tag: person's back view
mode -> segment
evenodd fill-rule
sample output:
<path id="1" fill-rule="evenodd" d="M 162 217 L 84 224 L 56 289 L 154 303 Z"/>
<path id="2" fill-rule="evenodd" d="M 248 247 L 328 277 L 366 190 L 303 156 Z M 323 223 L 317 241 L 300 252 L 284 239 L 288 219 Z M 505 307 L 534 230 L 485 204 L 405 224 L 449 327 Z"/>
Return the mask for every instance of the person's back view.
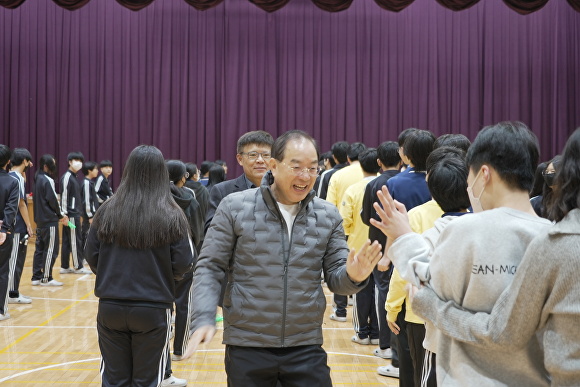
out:
<path id="1" fill-rule="evenodd" d="M 132 151 L 125 166 L 120 186 L 114 196 L 101 205 L 95 216 L 89 232 L 85 249 L 85 257 L 92 270 L 96 275 L 95 294 L 99 299 L 97 329 L 102 358 L 101 372 L 102 386 L 133 385 L 156 387 L 162 384 L 167 357 L 171 319 L 171 310 L 175 292 L 175 282 L 192 270 L 195 255 L 189 235 L 189 227 L 183 212 L 172 198 L 168 185 L 169 177 L 163 156 L 156 147 L 142 145 Z"/>

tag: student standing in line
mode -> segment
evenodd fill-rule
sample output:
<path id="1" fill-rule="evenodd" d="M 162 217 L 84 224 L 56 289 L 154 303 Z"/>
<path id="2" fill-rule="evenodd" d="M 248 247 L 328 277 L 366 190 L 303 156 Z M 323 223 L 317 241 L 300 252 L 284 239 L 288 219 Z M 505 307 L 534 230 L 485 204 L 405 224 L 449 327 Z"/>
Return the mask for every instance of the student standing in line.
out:
<path id="1" fill-rule="evenodd" d="M 189 226 L 184 213 L 172 198 L 168 184 L 169 178 L 162 153 L 156 147 L 143 145 L 134 149 L 127 160 L 120 185 L 115 195 L 104 203 L 96 214 L 90 229 L 85 249 L 85 258 L 96 276 L 95 294 L 99 299 L 97 322 L 98 341 L 102 357 L 101 366 L 102 385 L 106 387 L 115 386 L 129 386 L 152 387 L 172 384 L 163 384 L 170 337 L 171 313 L 175 290 L 175 283 L 192 270 L 195 254 L 189 234 Z"/>
<path id="2" fill-rule="evenodd" d="M 97 194 L 99 205 L 105 201 L 113 195 L 113 192 L 109 181 L 109 177 L 112 173 L 113 166 L 111 160 L 104 160 L 99 163 L 100 174 L 97 178 L 95 185 L 95 190 Z"/>
<path id="3" fill-rule="evenodd" d="M 13 241 L 14 226 L 16 221 L 16 216 L 18 209 L 19 196 L 18 183 L 15 179 L 8 174 L 7 167 L 10 161 L 12 153 L 9 147 L 5 145 L 0 145 L 0 249 L 0 321 L 10 318 L 8 311 L 8 299 L 9 265 Z"/>
<path id="4" fill-rule="evenodd" d="M 77 228 L 81 226 L 81 218 L 83 210 L 83 205 L 81 193 L 81 185 L 77 177 L 77 172 L 82 168 L 84 160 L 83 154 L 79 152 L 72 152 L 68 154 L 68 161 L 69 167 L 60 180 L 61 192 L 60 204 L 62 212 L 69 217 L 69 222 L 63 229 L 61 260 L 61 265 L 60 274 L 91 274 L 91 271 L 83 267 L 82 256 L 83 247 L 82 240 L 82 233 Z M 71 268 L 69 259 L 72 252 L 72 266 Z"/>
<path id="5" fill-rule="evenodd" d="M 82 247 L 85 244 L 89 228 L 96 211 L 99 206 L 98 196 L 95 190 L 95 184 L 92 180 L 98 175 L 97 163 L 90 161 L 88 161 L 83 164 L 82 171 L 85 176 L 82 185 L 81 194 L 82 202 L 84 203 L 82 217 L 82 224 L 81 233 Z"/>
<path id="6" fill-rule="evenodd" d="M 19 211 L 17 212 L 15 229 L 13 239 L 13 245 L 10 262 L 9 289 L 9 298 L 7 302 L 17 304 L 29 304 L 32 302 L 30 298 L 19 293 L 19 286 L 27 252 L 28 238 L 33 235 L 26 199 L 25 186 L 25 174 L 28 169 L 33 166 L 31 153 L 26 149 L 22 148 L 16 148 L 13 152 L 11 159 L 12 168 L 9 174 L 18 181 L 19 189 Z"/>
<path id="7" fill-rule="evenodd" d="M 35 251 L 33 260 L 32 277 L 32 286 L 63 286 L 62 282 L 54 280 L 52 274 L 52 270 L 59 252 L 59 238 L 58 225 L 59 220 L 63 226 L 67 224 L 69 220 L 60 207 L 55 189 L 55 184 L 52 176 L 56 175 L 56 162 L 53 156 L 49 154 L 45 154 L 40 158 L 37 172 L 36 173 L 33 193 L 34 207 L 34 219 L 37 226 L 36 233 Z"/>

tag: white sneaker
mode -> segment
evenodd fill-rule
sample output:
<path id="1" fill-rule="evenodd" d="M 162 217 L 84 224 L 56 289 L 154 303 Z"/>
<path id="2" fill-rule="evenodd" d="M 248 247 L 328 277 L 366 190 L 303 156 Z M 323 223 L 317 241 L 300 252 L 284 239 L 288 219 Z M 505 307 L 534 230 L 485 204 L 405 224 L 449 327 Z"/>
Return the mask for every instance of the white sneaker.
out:
<path id="1" fill-rule="evenodd" d="M 387 348 L 383 350 L 379 348 L 378 348 L 374 350 L 373 354 L 378 357 L 385 359 L 392 359 L 392 352 L 391 348 Z"/>
<path id="2" fill-rule="evenodd" d="M 76 271 L 72 268 L 61 268 L 60 270 L 60 274 L 68 274 L 73 273 Z"/>
<path id="3" fill-rule="evenodd" d="M 330 315 L 330 319 L 336 321 L 341 322 L 345 322 L 347 321 L 347 317 L 345 315 L 344 317 L 338 316 L 334 313 Z"/>
<path id="4" fill-rule="evenodd" d="M 40 285 L 40 280 L 32 280 L 31 283 L 32 286 L 36 286 Z"/>
<path id="5" fill-rule="evenodd" d="M 187 386 L 187 380 L 177 378 L 172 375 L 170 377 L 162 381 L 161 385 L 162 387 L 169 386 L 177 387 L 178 386 L 182 387 Z"/>
<path id="6" fill-rule="evenodd" d="M 11 304 L 31 304 L 31 302 L 32 302 L 30 298 L 23 297 L 21 294 L 19 297 L 9 297 L 8 299 L 8 303 Z"/>
<path id="7" fill-rule="evenodd" d="M 399 378 L 399 368 L 395 367 L 391 365 L 386 365 L 388 366 L 382 366 L 377 368 L 377 371 L 379 375 L 391 377 L 395 378 Z"/>
<path id="8" fill-rule="evenodd" d="M 347 305 L 349 306 L 353 306 L 353 297 L 351 296 L 348 297 Z"/>
<path id="9" fill-rule="evenodd" d="M 41 281 L 40 286 L 63 286 L 63 282 L 60 282 L 53 279 L 53 280 L 46 282 L 42 282 Z"/>
<path id="10" fill-rule="evenodd" d="M 173 361 L 179 361 L 183 360 L 183 356 L 182 355 L 178 355 L 172 354 L 171 359 Z"/>
<path id="11" fill-rule="evenodd" d="M 356 333 L 351 339 L 352 342 L 363 345 L 369 345 L 370 343 L 370 338 L 366 337 L 367 338 L 361 339 Z"/>
<path id="12" fill-rule="evenodd" d="M 83 267 L 84 268 L 76 269 L 74 270 L 74 274 L 92 274 L 92 271 L 88 269 Z"/>
<path id="13" fill-rule="evenodd" d="M 20 297 L 27 299 L 29 299 L 30 301 L 31 297 L 23 295 L 24 294 L 20 293 Z"/>
<path id="14" fill-rule="evenodd" d="M 379 345 L 379 340 L 378 338 L 376 339 L 370 339 L 370 344 L 375 345 Z"/>
<path id="15" fill-rule="evenodd" d="M 0 314 L 0 321 L 6 320 L 10 318 L 11 316 L 10 317 L 9 313 L 5 313 L 7 314 Z"/>

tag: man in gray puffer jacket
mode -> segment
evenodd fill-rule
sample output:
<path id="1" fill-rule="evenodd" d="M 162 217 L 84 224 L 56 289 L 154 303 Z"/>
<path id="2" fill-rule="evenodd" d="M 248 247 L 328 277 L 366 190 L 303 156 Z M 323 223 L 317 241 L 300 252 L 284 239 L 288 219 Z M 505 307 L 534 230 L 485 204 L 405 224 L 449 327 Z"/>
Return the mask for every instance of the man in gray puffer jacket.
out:
<path id="1" fill-rule="evenodd" d="M 330 291 L 345 295 L 355 293 L 364 288 L 369 275 L 381 256 L 380 244 L 368 241 L 357 255 L 347 248 L 341 218 L 336 207 L 317 197 L 312 189 L 318 172 L 318 152 L 314 139 L 302 131 L 289 131 L 280 136 L 273 145 L 269 172 L 263 178 L 261 187 L 229 195 L 220 203 L 206 237 L 194 274 L 192 336 L 185 358 L 192 354 L 199 343 L 211 340 L 215 332 L 215 315 L 222 281 L 228 281 L 223 305 L 224 325 L 225 363 L 229 386 L 273 386 L 277 384 L 297 386 L 332 386 L 325 350 L 320 347 L 323 341 L 322 326 L 326 302 L 320 279 L 322 271 Z"/>

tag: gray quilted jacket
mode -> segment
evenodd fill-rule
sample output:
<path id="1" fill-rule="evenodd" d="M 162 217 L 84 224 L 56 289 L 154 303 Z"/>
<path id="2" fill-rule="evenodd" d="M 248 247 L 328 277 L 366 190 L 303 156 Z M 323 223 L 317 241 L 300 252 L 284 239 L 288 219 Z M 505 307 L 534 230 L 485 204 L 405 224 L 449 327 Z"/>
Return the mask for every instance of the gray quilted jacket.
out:
<path id="1" fill-rule="evenodd" d="M 266 174 L 261 187 L 227 195 L 220 203 L 205 240 L 194 274 L 192 332 L 200 326 L 215 324 L 215 315 L 222 281 L 228 280 L 223 306 L 224 322 L 223 344 L 257 347 L 284 347 L 323 344 L 322 324 L 327 302 L 321 284 L 321 270 L 329 289 L 333 292 L 344 295 L 357 293 L 366 283 L 355 284 L 347 276 L 345 264 L 349 250 L 346 243 L 341 218 L 336 207 L 322 199 L 317 198 L 312 190 L 302 203 L 294 223 L 292 238 L 288 237 L 287 226 L 270 189 L 271 174 Z"/>

